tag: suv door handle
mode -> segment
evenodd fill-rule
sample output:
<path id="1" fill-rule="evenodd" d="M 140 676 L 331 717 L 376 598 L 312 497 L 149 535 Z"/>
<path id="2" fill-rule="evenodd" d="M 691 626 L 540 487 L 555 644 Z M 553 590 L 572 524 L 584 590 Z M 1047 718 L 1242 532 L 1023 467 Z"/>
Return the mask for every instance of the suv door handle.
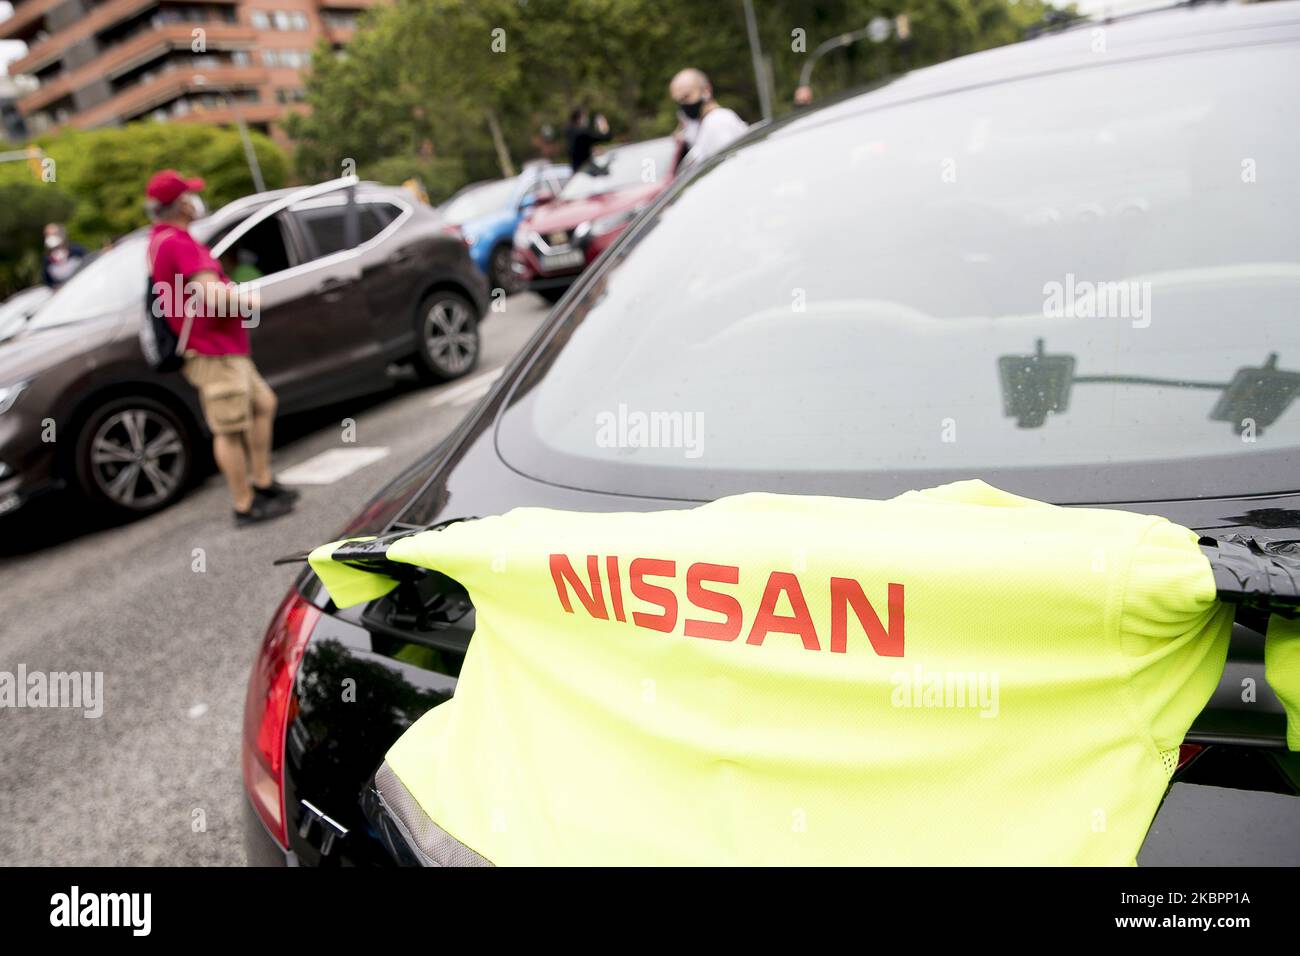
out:
<path id="1" fill-rule="evenodd" d="M 399 249 L 388 257 L 388 263 L 395 265 L 399 265 L 407 262 L 414 258 L 414 254 L 408 249 Z"/>

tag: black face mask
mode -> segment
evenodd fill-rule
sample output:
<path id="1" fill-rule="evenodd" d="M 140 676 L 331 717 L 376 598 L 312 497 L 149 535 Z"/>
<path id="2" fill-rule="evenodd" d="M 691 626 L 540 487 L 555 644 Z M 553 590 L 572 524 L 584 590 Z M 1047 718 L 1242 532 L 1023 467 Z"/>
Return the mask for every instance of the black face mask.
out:
<path id="1" fill-rule="evenodd" d="M 696 102 L 688 104 L 678 104 L 680 110 L 687 119 L 694 120 L 699 119 L 705 102 L 704 97 Z"/>

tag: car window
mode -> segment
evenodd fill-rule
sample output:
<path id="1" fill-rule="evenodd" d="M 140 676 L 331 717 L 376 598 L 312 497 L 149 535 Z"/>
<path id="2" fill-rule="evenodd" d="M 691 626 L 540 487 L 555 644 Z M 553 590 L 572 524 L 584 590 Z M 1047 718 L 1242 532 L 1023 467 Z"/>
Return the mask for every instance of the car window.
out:
<path id="1" fill-rule="evenodd" d="M 518 176 L 469 188 L 450 200 L 443 210 L 444 216 L 448 223 L 455 225 L 498 211 L 508 206 L 518 184 Z"/>
<path id="2" fill-rule="evenodd" d="M 293 213 L 303 227 L 313 245 L 314 259 L 334 254 L 351 248 L 348 235 L 348 206 L 345 202 L 302 209 L 295 209 Z"/>
<path id="3" fill-rule="evenodd" d="M 917 101 L 774 133 L 693 174 L 610 258 L 563 321 L 556 342 L 499 424 L 498 448 L 512 467 L 560 485 L 693 500 L 756 489 L 879 496 L 977 476 L 1015 492 L 1064 503 L 1151 500 L 1294 490 L 1300 431 L 1300 195 L 1264 170 L 1300 169 L 1300 140 L 1277 117 L 1295 115 L 1300 101 L 1300 59 L 1294 45 L 1279 44 L 1077 70 Z"/>
<path id="4" fill-rule="evenodd" d="M 358 205 L 361 215 L 360 242 L 365 242 L 375 237 L 397 218 L 401 211 L 396 205 L 385 201 L 368 201 Z"/>
<path id="5" fill-rule="evenodd" d="M 277 215 L 260 222 L 238 239 L 221 257 L 222 268 L 233 281 L 240 282 L 253 281 L 285 270 L 293 264 L 286 246 L 282 219 Z"/>
<path id="6" fill-rule="evenodd" d="M 143 302 L 149 284 L 146 257 L 147 235 L 139 234 L 125 238 L 84 266 L 52 295 L 30 320 L 28 328 L 42 328 L 109 314 Z"/>
<path id="7" fill-rule="evenodd" d="M 656 182 L 669 174 L 676 149 L 674 141 L 669 137 L 612 148 L 592 158 L 570 178 L 560 194 L 560 198 L 566 200 L 582 199 L 639 185 Z"/>

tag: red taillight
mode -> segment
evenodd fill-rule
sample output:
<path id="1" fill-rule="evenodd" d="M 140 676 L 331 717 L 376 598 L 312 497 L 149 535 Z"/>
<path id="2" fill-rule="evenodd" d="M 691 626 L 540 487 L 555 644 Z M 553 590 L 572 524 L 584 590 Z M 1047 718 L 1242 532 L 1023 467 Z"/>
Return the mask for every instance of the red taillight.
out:
<path id="1" fill-rule="evenodd" d="M 283 771 L 285 740 L 291 706 L 295 703 L 294 682 L 304 650 L 321 612 L 300 596 L 296 590 L 291 590 L 277 610 L 264 638 L 249 680 L 245 705 L 242 754 L 242 763 L 245 788 L 254 807 L 272 834 L 283 847 L 288 846 L 284 804 Z"/>

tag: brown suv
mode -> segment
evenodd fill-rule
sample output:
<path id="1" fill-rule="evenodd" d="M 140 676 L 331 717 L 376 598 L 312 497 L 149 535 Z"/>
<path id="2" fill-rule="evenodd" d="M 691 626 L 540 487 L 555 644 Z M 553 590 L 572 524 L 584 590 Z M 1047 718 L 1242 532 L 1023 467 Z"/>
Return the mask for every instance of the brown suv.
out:
<path id="1" fill-rule="evenodd" d="M 230 275 L 260 288 L 261 310 L 249 332 L 257 365 L 279 396 L 280 413 L 299 411 L 385 388 L 389 363 L 412 359 L 421 374 L 434 381 L 456 378 L 473 369 L 479 354 L 478 324 L 487 305 L 487 287 L 460 238 L 446 230 L 438 213 L 401 190 L 346 178 L 304 189 L 269 192 L 237 200 L 191 227 L 196 237 L 210 245 Z M 126 236 L 56 292 L 16 334 L 0 344 L 0 515 L 13 511 L 41 492 L 71 484 L 99 503 L 130 513 L 146 513 L 168 505 L 182 494 L 206 439 L 194 392 L 178 374 L 154 374 L 144 360 L 138 338 L 148 282 L 145 261 L 146 230 Z"/>

